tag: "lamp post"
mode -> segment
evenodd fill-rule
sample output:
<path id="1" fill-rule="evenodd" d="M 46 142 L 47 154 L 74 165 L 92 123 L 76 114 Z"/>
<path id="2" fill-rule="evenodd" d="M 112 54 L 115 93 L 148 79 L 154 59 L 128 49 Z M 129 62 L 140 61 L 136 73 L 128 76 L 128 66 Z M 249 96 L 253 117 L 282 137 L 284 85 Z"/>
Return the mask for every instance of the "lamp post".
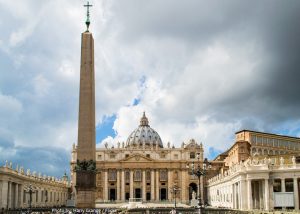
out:
<path id="1" fill-rule="evenodd" d="M 29 212 L 31 210 L 32 198 L 32 194 L 33 194 L 37 193 L 34 191 L 36 191 L 32 186 L 30 183 L 29 185 L 25 191 L 25 192 L 29 194 Z"/>
<path id="2" fill-rule="evenodd" d="M 175 194 L 174 195 L 174 214 L 176 213 L 176 202 L 177 194 L 180 190 L 180 188 L 175 184 L 174 183 L 173 187 L 169 188 L 171 189 L 171 193 Z"/>
<path id="3" fill-rule="evenodd" d="M 198 179 L 198 199 L 199 213 L 201 214 L 202 203 L 201 202 L 201 197 L 200 193 L 201 187 L 201 182 L 200 180 L 201 176 L 205 176 L 207 168 L 207 167 L 210 168 L 210 166 L 208 166 L 208 162 L 206 158 L 205 159 L 201 167 L 200 157 L 200 153 L 197 153 L 197 165 L 196 167 L 194 162 L 192 162 L 191 171 L 191 175 L 193 175 L 197 177 Z M 187 165 L 187 168 L 189 168 L 189 165 Z"/>

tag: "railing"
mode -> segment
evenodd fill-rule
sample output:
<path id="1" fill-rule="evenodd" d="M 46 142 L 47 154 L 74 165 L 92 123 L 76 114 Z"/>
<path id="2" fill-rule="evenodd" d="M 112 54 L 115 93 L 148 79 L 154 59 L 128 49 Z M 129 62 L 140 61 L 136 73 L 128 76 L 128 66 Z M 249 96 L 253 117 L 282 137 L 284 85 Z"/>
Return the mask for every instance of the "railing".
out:
<path id="1" fill-rule="evenodd" d="M 143 201 L 142 198 L 130 198 L 129 201 L 129 203 L 138 202 L 142 203 L 141 202 Z"/>
<path id="2" fill-rule="evenodd" d="M 294 192 L 274 192 L 274 207 L 294 207 Z"/>

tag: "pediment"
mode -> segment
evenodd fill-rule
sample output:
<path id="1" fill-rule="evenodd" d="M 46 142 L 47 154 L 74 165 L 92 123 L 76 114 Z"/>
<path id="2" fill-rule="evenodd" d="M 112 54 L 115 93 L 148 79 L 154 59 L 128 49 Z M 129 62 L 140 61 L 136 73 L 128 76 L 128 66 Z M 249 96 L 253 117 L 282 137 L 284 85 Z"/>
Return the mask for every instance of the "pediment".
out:
<path id="1" fill-rule="evenodd" d="M 140 154 L 133 154 L 121 160 L 121 162 L 151 162 L 155 161 L 153 159 Z"/>
<path id="2" fill-rule="evenodd" d="M 193 139 L 191 139 L 187 144 L 185 147 L 187 149 L 197 149 L 201 147 L 201 146 L 197 144 L 197 142 Z"/>

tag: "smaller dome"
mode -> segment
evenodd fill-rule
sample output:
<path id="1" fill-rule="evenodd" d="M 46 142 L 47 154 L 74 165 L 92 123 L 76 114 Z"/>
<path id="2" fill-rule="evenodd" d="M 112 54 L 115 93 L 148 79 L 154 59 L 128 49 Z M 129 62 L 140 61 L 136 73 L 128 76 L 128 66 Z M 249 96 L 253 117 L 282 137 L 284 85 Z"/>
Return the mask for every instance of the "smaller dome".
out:
<path id="1" fill-rule="evenodd" d="M 134 130 L 129 136 L 126 142 L 126 147 L 130 146 L 131 147 L 143 146 L 144 143 L 145 145 L 146 146 L 154 146 L 154 148 L 157 144 L 160 148 L 163 148 L 163 145 L 160 137 L 158 133 L 153 129 L 149 126 L 149 122 L 147 117 L 146 116 L 144 111 L 142 118 L 140 119 L 140 123 L 139 127 Z"/>

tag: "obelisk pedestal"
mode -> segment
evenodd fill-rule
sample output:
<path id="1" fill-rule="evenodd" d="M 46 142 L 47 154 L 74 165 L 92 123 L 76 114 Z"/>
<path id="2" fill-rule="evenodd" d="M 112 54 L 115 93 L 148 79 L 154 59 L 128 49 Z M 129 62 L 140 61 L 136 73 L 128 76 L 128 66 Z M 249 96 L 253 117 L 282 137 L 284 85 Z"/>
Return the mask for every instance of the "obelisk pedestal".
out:
<path id="1" fill-rule="evenodd" d="M 95 141 L 95 92 L 94 69 L 94 43 L 92 34 L 89 31 L 82 33 L 81 60 L 80 75 L 79 109 L 78 130 L 77 164 L 76 177 L 76 207 L 81 208 L 95 208 L 95 192 L 96 188 L 95 181 L 95 168 L 91 167 L 91 165 L 95 164 L 95 148 L 96 150 Z"/>

